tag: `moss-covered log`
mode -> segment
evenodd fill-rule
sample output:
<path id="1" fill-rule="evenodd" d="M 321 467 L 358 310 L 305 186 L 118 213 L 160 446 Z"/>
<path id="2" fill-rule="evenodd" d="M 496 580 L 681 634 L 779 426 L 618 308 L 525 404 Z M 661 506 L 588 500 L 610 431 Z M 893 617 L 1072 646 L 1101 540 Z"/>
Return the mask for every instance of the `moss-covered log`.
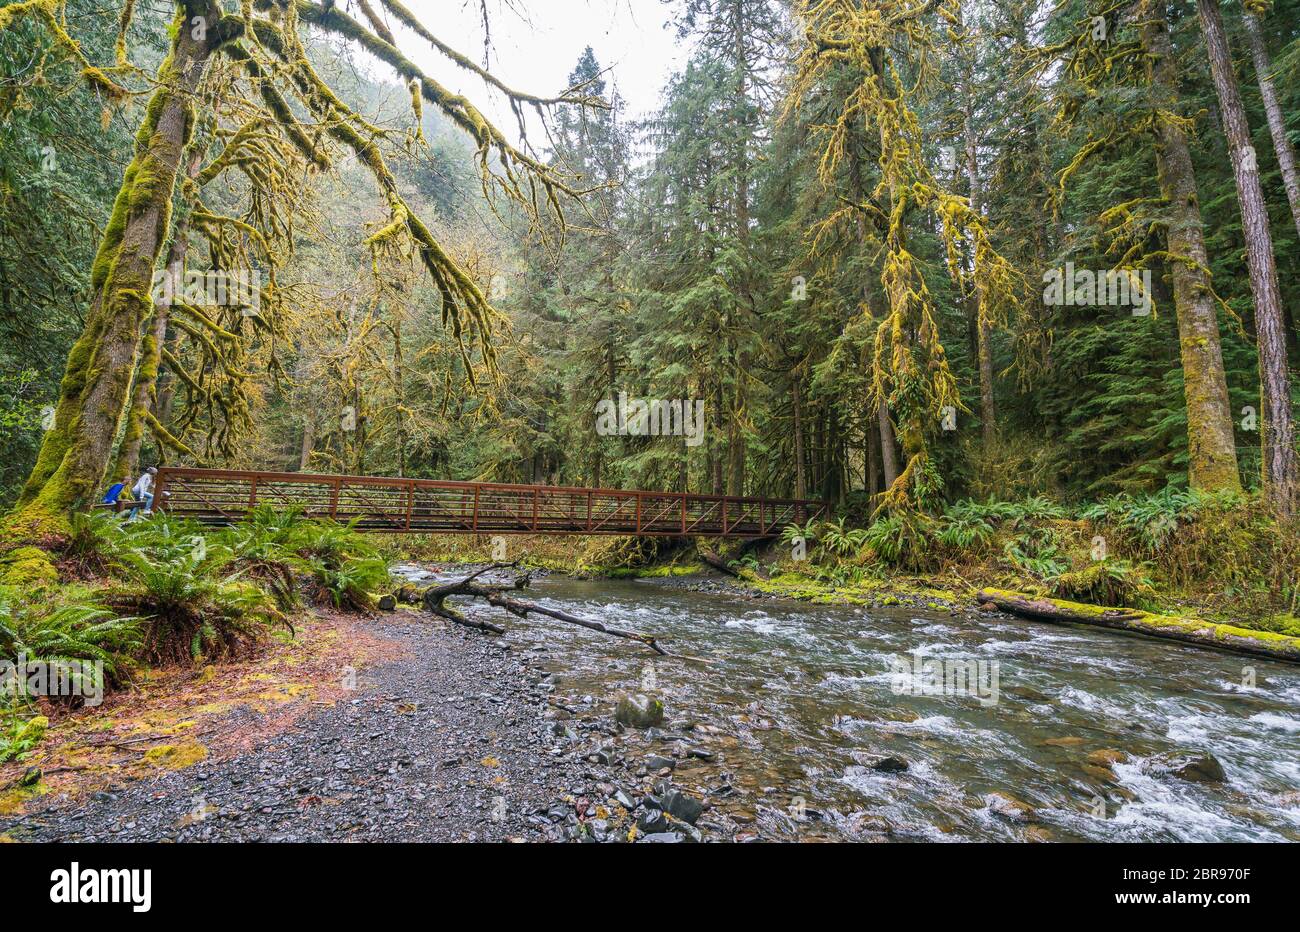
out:
<path id="1" fill-rule="evenodd" d="M 979 603 L 990 603 L 1002 610 L 1023 617 L 1047 621 L 1089 624 L 1137 634 L 1282 661 L 1300 662 L 1300 638 L 1197 619 L 1155 614 L 1134 609 L 1102 607 L 999 589 L 982 589 L 977 596 Z"/>

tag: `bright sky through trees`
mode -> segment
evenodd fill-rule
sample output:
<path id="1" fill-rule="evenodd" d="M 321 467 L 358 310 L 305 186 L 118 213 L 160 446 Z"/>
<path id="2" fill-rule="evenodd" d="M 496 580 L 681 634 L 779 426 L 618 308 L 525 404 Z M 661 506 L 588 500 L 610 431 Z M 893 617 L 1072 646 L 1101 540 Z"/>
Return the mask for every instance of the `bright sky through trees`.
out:
<path id="1" fill-rule="evenodd" d="M 642 117 L 658 109 L 670 75 L 683 66 L 691 42 L 678 39 L 669 22 L 673 7 L 659 0 L 554 0 L 526 6 L 506 0 L 486 0 L 491 42 L 489 63 L 493 72 L 510 85 L 548 94 L 563 90 L 574 64 L 586 46 L 591 46 L 602 66 L 608 69 L 610 87 L 625 99 L 629 117 Z M 481 66 L 484 52 L 483 8 L 477 0 L 410 0 L 408 6 L 423 22 L 438 23 L 440 35 Z M 447 86 L 482 102 L 490 118 L 505 131 L 515 132 L 515 120 L 497 95 L 483 95 L 481 81 L 419 42 L 403 43 L 419 64 Z M 541 131 L 534 120 L 529 134 Z"/>

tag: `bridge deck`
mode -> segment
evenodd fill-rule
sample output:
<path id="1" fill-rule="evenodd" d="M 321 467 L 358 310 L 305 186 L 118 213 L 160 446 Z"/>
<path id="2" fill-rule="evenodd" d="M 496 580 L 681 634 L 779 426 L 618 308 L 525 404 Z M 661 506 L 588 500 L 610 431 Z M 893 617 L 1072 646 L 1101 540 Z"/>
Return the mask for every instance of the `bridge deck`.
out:
<path id="1" fill-rule="evenodd" d="M 162 467 L 155 480 L 155 505 L 171 514 L 215 525 L 234 522 L 258 505 L 302 508 L 308 516 L 329 518 L 371 530 L 394 532 L 571 534 L 594 535 L 695 536 L 759 538 L 777 534 L 785 526 L 827 516 L 828 504 L 822 501 L 714 496 L 685 493 L 600 489 L 415 479 Z"/>

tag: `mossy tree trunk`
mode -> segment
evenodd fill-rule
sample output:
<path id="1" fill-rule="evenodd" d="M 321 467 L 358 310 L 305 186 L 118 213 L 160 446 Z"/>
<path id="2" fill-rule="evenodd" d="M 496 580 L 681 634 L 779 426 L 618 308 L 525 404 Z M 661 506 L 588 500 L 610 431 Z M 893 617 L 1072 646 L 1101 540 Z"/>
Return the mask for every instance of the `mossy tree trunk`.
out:
<path id="1" fill-rule="evenodd" d="M 1168 247 L 1176 260 L 1169 264 L 1179 333 L 1188 425 L 1189 483 L 1192 488 L 1209 491 L 1241 489 L 1215 302 L 1207 273 L 1208 261 L 1195 176 L 1186 130 L 1173 120 L 1157 118 L 1157 165 L 1162 194 L 1169 204 Z M 1177 97 L 1176 63 L 1163 7 L 1156 5 L 1141 35 L 1150 59 L 1153 105 L 1160 109 L 1173 110 Z"/>
<path id="2" fill-rule="evenodd" d="M 1197 5 L 1235 178 L 1255 310 L 1255 320 L 1263 413 L 1262 447 L 1263 475 L 1268 500 L 1282 513 L 1294 511 L 1300 478 L 1295 441 L 1280 292 L 1267 210 L 1250 133 L 1217 0 L 1198 0 Z"/>
<path id="3" fill-rule="evenodd" d="M 166 432 L 157 416 L 158 379 L 170 316 L 170 304 L 155 303 L 148 331 L 144 336 L 123 438 L 118 448 L 117 460 L 112 471 L 114 481 L 127 481 L 138 473 L 146 423 L 153 417 L 155 433 Z M 187 211 L 175 224 L 165 268 L 166 277 L 173 283 L 182 282 L 189 243 L 189 215 Z M 188 160 L 187 175 L 192 178 L 198 173 L 202 160 L 200 149 L 195 146 Z"/>
<path id="4" fill-rule="evenodd" d="M 182 159 L 194 130 L 193 98 L 218 40 L 219 8 L 208 0 L 185 0 L 179 5 L 170 50 L 158 73 L 157 82 L 137 134 L 134 157 L 127 168 L 91 270 L 92 300 L 83 332 L 70 351 L 54 419 L 11 520 L 38 533 L 76 507 L 93 499 L 102 484 L 124 415 L 140 349 L 142 325 L 150 307 L 154 271 L 170 226 L 172 197 Z"/>

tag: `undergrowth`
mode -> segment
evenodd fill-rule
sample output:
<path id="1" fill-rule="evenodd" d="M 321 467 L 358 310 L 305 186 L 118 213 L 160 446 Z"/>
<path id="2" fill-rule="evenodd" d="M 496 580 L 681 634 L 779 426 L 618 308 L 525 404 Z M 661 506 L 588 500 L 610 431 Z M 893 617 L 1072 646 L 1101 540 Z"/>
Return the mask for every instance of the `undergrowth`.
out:
<path id="1" fill-rule="evenodd" d="M 53 554 L 60 574 L 59 584 L 32 598 L 30 592 L 0 586 L 0 663 L 6 673 L 0 693 L 0 758 L 20 756 L 35 739 L 38 705 L 24 684 L 18 665 L 102 665 L 102 688 L 122 687 L 145 665 L 191 665 L 245 656 L 256 650 L 276 628 L 292 629 L 291 616 L 304 599 L 350 611 L 367 611 L 389 583 L 388 562 L 373 541 L 350 527 L 304 518 L 300 512 L 261 507 L 233 527 L 213 529 L 162 514 L 129 523 L 108 512 L 73 517 L 68 535 Z M 46 703 L 73 704 L 86 693 L 73 688 L 68 696 L 45 696 Z"/>
<path id="2" fill-rule="evenodd" d="M 1294 617 L 1300 597 L 1300 527 L 1294 519 L 1281 521 L 1255 497 L 1241 495 L 1214 495 L 1170 489 L 1156 495 L 1117 495 L 1076 509 L 1040 495 L 1017 502 L 960 501 L 938 514 L 899 512 L 883 515 L 859 528 L 847 527 L 843 519 L 788 526 L 781 537 L 781 569 L 841 587 L 878 573 L 938 576 L 952 573 L 960 578 L 1098 604 L 1158 610 L 1192 608 L 1267 631 L 1300 628 Z"/>

